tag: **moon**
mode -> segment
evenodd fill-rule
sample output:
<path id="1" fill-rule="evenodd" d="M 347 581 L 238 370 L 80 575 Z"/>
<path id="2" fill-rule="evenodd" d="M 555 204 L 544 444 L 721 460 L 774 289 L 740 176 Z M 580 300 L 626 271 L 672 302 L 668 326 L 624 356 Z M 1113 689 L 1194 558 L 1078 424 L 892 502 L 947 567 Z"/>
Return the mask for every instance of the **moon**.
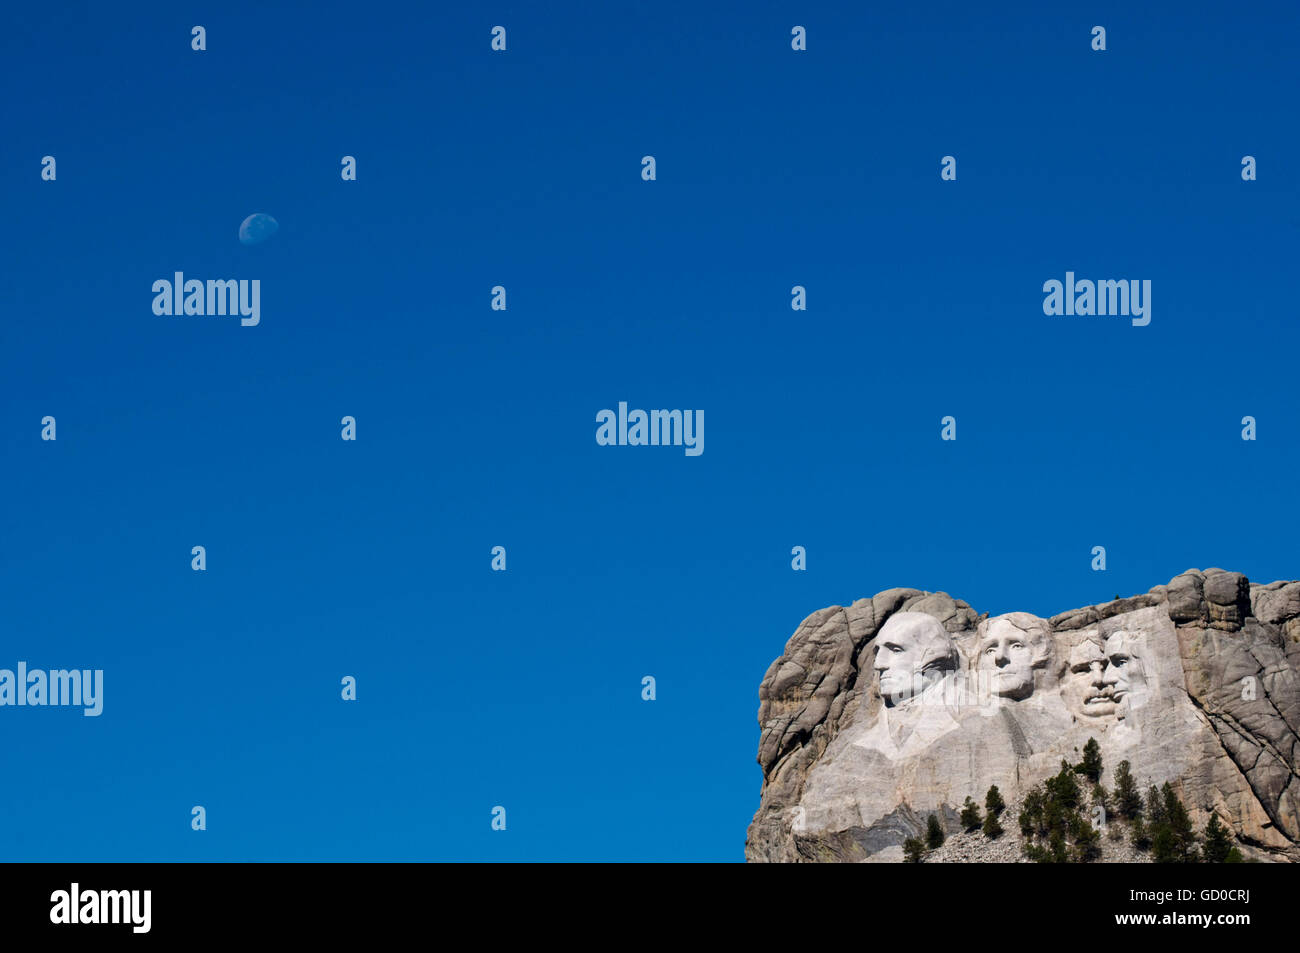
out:
<path id="1" fill-rule="evenodd" d="M 271 237 L 278 229 L 278 222 L 272 217 L 263 213 L 255 213 L 247 217 L 241 224 L 239 230 L 239 241 L 245 245 L 252 245 L 260 243 Z"/>

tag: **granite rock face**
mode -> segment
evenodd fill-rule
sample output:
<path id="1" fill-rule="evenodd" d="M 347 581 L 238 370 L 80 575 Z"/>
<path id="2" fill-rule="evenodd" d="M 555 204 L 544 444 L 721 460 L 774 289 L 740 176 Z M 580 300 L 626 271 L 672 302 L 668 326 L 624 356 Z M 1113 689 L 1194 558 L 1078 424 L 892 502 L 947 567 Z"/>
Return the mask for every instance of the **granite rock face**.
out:
<path id="1" fill-rule="evenodd" d="M 1074 764 L 1089 737 L 1098 739 L 1106 769 L 1101 782 L 1111 787 L 1116 764 L 1127 759 L 1140 786 L 1170 782 L 1201 830 L 1213 811 L 1235 831 L 1245 856 L 1266 861 L 1300 861 L 1300 581 L 1253 585 L 1241 573 L 1191 570 L 1141 595 L 1041 618 L 1020 612 L 989 618 L 946 594 L 894 588 L 851 604 L 821 610 L 804 619 L 760 684 L 758 761 L 765 776 L 758 809 L 747 833 L 746 856 L 749 861 L 901 861 L 904 838 L 920 835 L 931 812 L 956 833 L 960 806 L 968 795 L 979 802 L 994 783 L 1010 801 L 1057 771 L 1063 758 Z"/>

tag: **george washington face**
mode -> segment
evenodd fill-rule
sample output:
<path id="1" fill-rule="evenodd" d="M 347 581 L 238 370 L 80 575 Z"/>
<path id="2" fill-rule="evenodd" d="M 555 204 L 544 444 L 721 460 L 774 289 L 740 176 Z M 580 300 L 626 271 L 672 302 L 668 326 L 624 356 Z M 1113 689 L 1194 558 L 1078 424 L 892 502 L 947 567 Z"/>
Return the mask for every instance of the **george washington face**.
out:
<path id="1" fill-rule="evenodd" d="M 937 620 L 924 613 L 901 612 L 891 616 L 876 636 L 877 652 L 873 667 L 878 675 L 879 694 L 888 706 L 893 707 L 919 694 L 958 666 L 956 648 L 951 636 Z"/>

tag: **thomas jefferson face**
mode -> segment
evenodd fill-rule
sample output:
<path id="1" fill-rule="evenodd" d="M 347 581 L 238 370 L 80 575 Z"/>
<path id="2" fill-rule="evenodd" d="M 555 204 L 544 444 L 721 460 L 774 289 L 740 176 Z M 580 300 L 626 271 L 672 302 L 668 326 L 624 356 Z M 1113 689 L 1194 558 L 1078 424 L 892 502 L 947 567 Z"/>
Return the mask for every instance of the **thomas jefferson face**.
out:
<path id="1" fill-rule="evenodd" d="M 1126 632 L 1120 631 L 1109 636 L 1105 644 L 1105 651 L 1107 663 L 1103 680 L 1108 687 L 1116 706 L 1128 699 L 1131 707 L 1134 703 L 1140 704 L 1146 692 L 1146 679 L 1144 667 L 1139 654 L 1141 649 L 1133 636 Z"/>
<path id="2" fill-rule="evenodd" d="M 923 613 L 902 612 L 891 616 L 877 636 L 877 651 L 874 667 L 879 677 L 879 691 L 887 706 L 894 706 L 920 693 L 956 667 L 956 651 L 951 636 L 936 619 Z"/>
<path id="3" fill-rule="evenodd" d="M 1009 617 L 999 617 L 989 620 L 978 643 L 977 667 L 989 681 L 989 689 L 993 695 L 1014 699 L 1023 699 L 1033 693 L 1035 685 L 1035 670 L 1046 663 L 1046 632 L 1036 625 L 1032 616 L 1014 620 Z"/>
<path id="4" fill-rule="evenodd" d="M 1069 675 L 1064 688 L 1066 699 L 1072 711 L 1086 718 L 1100 718 L 1114 714 L 1116 707 L 1112 687 L 1106 680 L 1107 657 L 1100 642 L 1087 639 L 1071 651 L 1069 662 Z"/>

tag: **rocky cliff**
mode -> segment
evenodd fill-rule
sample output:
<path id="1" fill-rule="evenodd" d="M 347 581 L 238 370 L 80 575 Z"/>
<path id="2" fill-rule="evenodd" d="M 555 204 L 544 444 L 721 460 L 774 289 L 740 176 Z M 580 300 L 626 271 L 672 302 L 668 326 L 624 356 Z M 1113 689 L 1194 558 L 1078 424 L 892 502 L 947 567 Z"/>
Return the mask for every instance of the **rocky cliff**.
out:
<path id="1" fill-rule="evenodd" d="M 748 831 L 746 854 L 749 861 L 901 861 L 903 839 L 921 834 L 931 812 L 955 833 L 961 804 L 968 795 L 979 801 L 993 783 L 1011 800 L 1057 771 L 1063 758 L 1075 763 L 1089 737 L 1101 744 L 1107 786 L 1119 761 L 1127 759 L 1140 786 L 1170 782 L 1201 828 L 1212 810 L 1233 829 L 1247 858 L 1300 861 L 1300 581 L 1253 585 L 1240 572 L 1190 570 L 1142 595 L 1070 611 L 1047 619 L 1020 612 L 989 618 L 946 594 L 894 588 L 844 607 L 823 608 L 803 621 L 761 681 L 759 761 L 764 778 L 758 810 Z"/>

